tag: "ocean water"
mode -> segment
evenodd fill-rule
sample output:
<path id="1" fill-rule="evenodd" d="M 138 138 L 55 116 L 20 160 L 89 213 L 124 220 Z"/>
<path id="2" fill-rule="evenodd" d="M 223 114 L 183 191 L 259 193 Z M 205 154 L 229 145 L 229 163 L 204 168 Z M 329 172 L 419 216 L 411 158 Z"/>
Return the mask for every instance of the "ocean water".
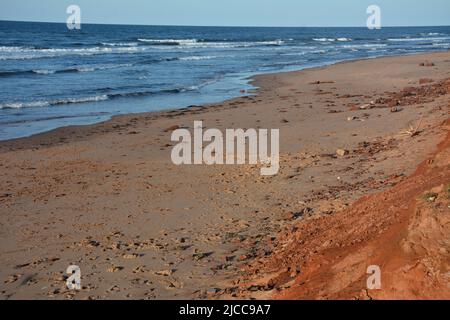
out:
<path id="1" fill-rule="evenodd" d="M 241 89 L 251 89 L 247 78 L 256 74 L 295 70 L 325 65 L 347 60 L 448 50 L 450 46 L 450 27 L 384 28 L 380 30 L 369 30 L 365 28 L 250 28 L 83 25 L 81 30 L 68 30 L 64 24 L 10 22 L 0 21 L 0 140 L 22 137 L 68 125 L 90 124 L 106 120 L 113 115 L 170 109 L 215 102 L 242 95 Z"/>

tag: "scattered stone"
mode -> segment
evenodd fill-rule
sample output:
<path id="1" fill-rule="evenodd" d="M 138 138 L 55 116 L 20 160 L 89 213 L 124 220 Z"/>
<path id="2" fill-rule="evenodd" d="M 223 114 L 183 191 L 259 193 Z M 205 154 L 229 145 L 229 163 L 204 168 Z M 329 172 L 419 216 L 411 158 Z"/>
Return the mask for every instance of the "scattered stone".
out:
<path id="1" fill-rule="evenodd" d="M 403 110 L 403 108 L 395 106 L 390 109 L 391 113 L 394 113 L 399 112 Z"/>
<path id="2" fill-rule="evenodd" d="M 14 274 L 16 275 L 12 275 L 7 278 L 4 282 L 6 284 L 8 284 L 16 282 L 22 275 L 18 274 Z"/>
<path id="3" fill-rule="evenodd" d="M 344 149 L 337 149 L 336 152 L 337 155 L 341 157 L 343 157 L 349 154 L 350 152 L 348 150 Z"/>
<path id="4" fill-rule="evenodd" d="M 148 280 L 137 278 L 136 278 L 131 281 L 131 283 L 134 285 L 145 285 L 149 286 L 152 285 L 152 282 Z"/>
<path id="5" fill-rule="evenodd" d="M 438 198 L 438 194 L 436 193 L 427 193 L 425 196 L 426 200 L 429 202 L 433 202 Z"/>
<path id="6" fill-rule="evenodd" d="M 176 125 L 172 125 L 174 126 L 169 127 L 163 131 L 166 132 L 170 132 L 174 131 L 181 128 L 179 127 L 181 126 Z"/>
<path id="7" fill-rule="evenodd" d="M 175 280 L 171 279 L 173 280 L 167 281 L 167 285 L 166 288 L 169 289 L 181 289 L 185 286 L 184 285 L 182 282 Z"/>
<path id="8" fill-rule="evenodd" d="M 363 105 L 362 105 L 358 108 L 362 110 L 363 110 L 371 108 L 372 105 L 370 104 L 365 104 Z"/>
<path id="9" fill-rule="evenodd" d="M 301 272 L 301 268 L 298 266 L 294 268 L 291 268 L 290 273 L 290 277 L 293 278 L 297 277 Z"/>
<path id="10" fill-rule="evenodd" d="M 230 262 L 234 260 L 236 257 L 235 255 L 229 255 L 231 256 L 226 256 L 225 259 L 226 262 Z"/>
<path id="11" fill-rule="evenodd" d="M 57 289 L 53 290 L 52 294 L 55 295 L 57 295 L 61 293 L 61 290 L 60 289 Z"/>
<path id="12" fill-rule="evenodd" d="M 398 106 L 401 104 L 401 101 L 394 99 L 388 102 L 388 107 L 391 108 Z"/>
<path id="13" fill-rule="evenodd" d="M 434 82 L 434 80 L 427 78 L 421 78 L 419 81 L 419 83 L 420 85 Z"/>
<path id="14" fill-rule="evenodd" d="M 220 290 L 221 289 L 215 288 L 208 288 L 206 292 L 208 296 L 212 296 L 217 294 Z"/>
<path id="15" fill-rule="evenodd" d="M 122 256 L 125 259 L 135 259 L 140 257 L 140 255 L 135 253 L 131 254 L 126 254 Z"/>
<path id="16" fill-rule="evenodd" d="M 176 250 L 183 251 L 185 251 L 191 247 L 191 245 L 180 245 L 176 247 Z"/>
<path id="17" fill-rule="evenodd" d="M 146 273 L 148 271 L 145 266 L 139 266 L 135 268 L 131 271 L 135 274 L 140 273 Z"/>
<path id="18" fill-rule="evenodd" d="M 251 292 L 261 291 L 262 290 L 261 286 L 256 285 L 252 285 L 247 289 Z"/>
<path id="19" fill-rule="evenodd" d="M 193 254 L 193 259 L 197 261 L 199 261 L 203 259 L 212 255 L 213 253 L 214 252 L 210 252 L 206 253 L 197 253 Z"/>
<path id="20" fill-rule="evenodd" d="M 305 211 L 304 210 L 300 212 L 289 212 L 284 214 L 283 216 L 283 220 L 292 221 L 296 220 L 303 216 L 303 215 Z"/>
<path id="21" fill-rule="evenodd" d="M 311 84 L 332 84 L 335 82 L 333 81 L 322 81 L 318 80 L 310 83 Z"/>
<path id="22" fill-rule="evenodd" d="M 249 256 L 244 254 L 244 255 L 239 256 L 238 261 L 240 262 L 248 260 L 250 258 Z"/>
<path id="23" fill-rule="evenodd" d="M 120 287 L 116 285 L 112 287 L 107 291 L 112 292 L 120 292 Z"/>
<path id="24" fill-rule="evenodd" d="M 99 242 L 94 240 L 89 240 L 91 241 L 88 241 L 86 245 L 89 247 L 96 247 L 100 246 L 100 243 Z"/>
<path id="25" fill-rule="evenodd" d="M 125 267 L 117 266 L 113 266 L 109 268 L 108 267 L 107 272 L 112 273 L 118 272 L 123 270 L 124 268 Z"/>
<path id="26" fill-rule="evenodd" d="M 167 277 L 172 275 L 176 270 L 174 269 L 166 269 L 168 270 L 163 270 L 155 272 L 156 275 L 161 276 Z"/>

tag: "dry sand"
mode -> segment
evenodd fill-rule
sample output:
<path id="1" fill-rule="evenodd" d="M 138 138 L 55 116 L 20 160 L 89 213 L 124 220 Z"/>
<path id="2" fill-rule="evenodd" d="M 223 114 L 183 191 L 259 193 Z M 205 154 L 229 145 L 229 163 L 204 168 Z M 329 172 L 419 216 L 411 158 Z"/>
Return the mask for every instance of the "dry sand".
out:
<path id="1" fill-rule="evenodd" d="M 450 53 L 392 57 L 337 64 L 329 67 L 256 77 L 257 95 L 232 100 L 219 104 L 166 112 L 121 116 L 97 125 L 63 128 L 28 138 L 0 143 L 0 264 L 0 299 L 89 299 L 274 298 L 448 298 L 448 291 L 421 290 L 417 287 L 408 287 L 407 276 L 397 288 L 395 280 L 387 283 L 386 290 L 371 294 L 363 290 L 365 264 L 381 263 L 391 273 L 411 264 L 415 261 L 403 256 L 410 251 L 431 261 L 413 275 L 432 288 L 448 286 L 449 264 L 449 208 L 444 200 L 433 202 L 444 216 L 429 223 L 440 230 L 426 236 L 433 228 L 424 223 L 409 211 L 393 220 L 389 212 L 374 206 L 385 200 L 396 204 L 395 187 L 406 185 L 420 163 L 431 156 L 441 157 L 433 172 L 440 176 L 427 182 L 426 170 L 421 171 L 418 187 L 401 197 L 407 200 L 423 191 L 437 187 L 435 193 L 444 195 L 450 182 L 448 154 L 435 152 L 437 144 L 446 137 L 448 127 L 441 125 L 449 116 Z M 175 126 L 192 128 L 194 120 L 202 120 L 207 128 L 280 128 L 281 166 L 279 175 L 262 178 L 256 166 L 174 166 L 171 161 L 170 128 Z M 73 264 L 81 266 L 83 290 L 76 292 L 65 289 L 64 271 Z M 365 198 L 352 205 L 358 198 L 383 191 L 390 192 L 391 199 L 375 198 L 365 206 Z M 421 201 L 422 215 L 429 216 L 433 210 L 427 201 Z M 336 156 L 336 149 L 349 150 L 348 156 Z M 423 250 L 412 249 L 417 241 Z M 383 247 L 378 238 L 392 245 Z M 388 248 L 381 258 L 379 248 Z M 439 276 L 427 277 L 431 270 Z M 405 132 L 418 129 L 414 135 Z M 412 233 L 404 232 L 409 225 Z"/>

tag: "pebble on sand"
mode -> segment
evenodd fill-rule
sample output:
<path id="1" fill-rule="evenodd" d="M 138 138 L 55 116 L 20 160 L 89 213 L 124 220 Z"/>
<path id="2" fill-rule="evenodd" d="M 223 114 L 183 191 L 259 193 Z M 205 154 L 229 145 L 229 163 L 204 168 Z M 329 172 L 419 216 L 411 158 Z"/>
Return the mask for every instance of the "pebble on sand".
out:
<path id="1" fill-rule="evenodd" d="M 342 157 L 348 155 L 350 152 L 348 150 L 344 149 L 337 149 L 336 152 L 337 155 Z"/>

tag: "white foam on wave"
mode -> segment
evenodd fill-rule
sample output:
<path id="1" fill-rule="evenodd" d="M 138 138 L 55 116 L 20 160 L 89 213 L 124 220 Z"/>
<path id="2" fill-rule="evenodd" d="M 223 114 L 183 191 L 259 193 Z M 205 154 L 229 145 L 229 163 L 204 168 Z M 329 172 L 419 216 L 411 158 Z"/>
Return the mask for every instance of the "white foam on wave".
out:
<path id="1" fill-rule="evenodd" d="M 411 42 L 430 41 L 439 41 L 437 42 L 443 41 L 450 40 L 450 37 L 424 37 L 420 38 L 391 38 L 387 39 L 388 41 L 395 42 Z"/>
<path id="2" fill-rule="evenodd" d="M 148 43 L 160 44 L 177 45 L 190 45 L 198 43 L 199 42 L 195 39 L 153 39 L 139 38 L 138 41 Z"/>
<path id="3" fill-rule="evenodd" d="M 27 49 L 25 47 L 11 46 L 0 46 L 0 52 L 15 52 L 23 49 Z"/>
<path id="4" fill-rule="evenodd" d="M 73 104 L 80 103 L 95 102 L 104 101 L 109 99 L 108 95 L 102 95 L 100 96 L 96 96 L 77 98 L 72 98 L 62 99 L 51 101 L 42 101 L 22 102 L 18 102 L 6 103 L 0 104 L 0 109 L 17 109 L 24 108 L 41 107 L 45 107 L 57 105 Z"/>
<path id="5" fill-rule="evenodd" d="M 131 47 L 102 47 L 80 48 L 56 48 L 40 49 L 25 47 L 0 47 L 0 53 L 6 53 L 0 56 L 0 60 L 22 60 L 53 57 L 71 55 L 79 55 L 83 56 L 88 55 L 109 54 L 120 53 L 135 53 L 139 51 L 145 50 L 145 48 Z"/>
<path id="6" fill-rule="evenodd" d="M 216 56 L 190 56 L 186 57 L 182 57 L 178 59 L 180 60 L 185 61 L 193 61 L 208 60 L 213 59 L 218 57 Z"/>
<path id="7" fill-rule="evenodd" d="M 103 65 L 83 66 L 79 66 L 75 68 L 78 72 L 90 72 L 106 70 L 115 69 L 117 68 L 130 67 L 134 65 L 130 63 L 131 64 L 119 64 Z"/>
<path id="8" fill-rule="evenodd" d="M 137 40 L 144 43 L 164 46 L 173 46 L 175 45 L 183 47 L 202 48 L 234 48 L 241 47 L 264 46 L 280 46 L 286 43 L 282 40 L 260 41 L 221 41 L 199 41 L 196 39 L 149 39 L 141 38 Z"/>
<path id="9" fill-rule="evenodd" d="M 284 44 L 285 42 L 282 40 L 276 40 L 272 41 L 265 41 L 257 42 L 253 42 L 253 44 L 270 45 L 280 46 Z"/>
<path id="10" fill-rule="evenodd" d="M 324 54 L 328 52 L 325 50 L 315 50 L 313 51 L 312 51 L 309 53 L 313 53 Z"/>
<path id="11" fill-rule="evenodd" d="M 102 95 L 98 96 L 87 97 L 77 98 L 70 98 L 66 99 L 58 100 L 52 104 L 65 104 L 76 103 L 93 102 L 104 101 L 109 99 L 108 95 Z"/>
<path id="12" fill-rule="evenodd" d="M 11 46 L 0 46 L 0 60 L 26 60 L 44 58 L 49 58 L 74 55 L 83 56 L 107 54 L 130 54 L 148 50 L 148 46 L 140 46 L 135 42 L 125 43 L 102 43 L 103 46 L 80 48 L 39 48 Z M 173 39 L 143 39 L 137 39 L 141 42 L 160 45 L 164 47 L 176 45 L 187 48 L 231 48 L 261 46 L 280 46 L 284 44 L 284 40 L 245 42 L 217 42 L 199 41 L 195 39 L 183 39 L 179 40 Z"/>
<path id="13" fill-rule="evenodd" d="M 133 65 L 131 62 L 126 64 L 112 64 L 90 65 L 81 65 L 72 67 L 65 69 L 52 70 L 46 69 L 37 69 L 18 71 L 5 71 L 4 74 L 9 75 L 19 75 L 24 74 L 33 73 L 37 75 L 52 75 L 58 73 L 84 72 L 90 72 L 106 70 L 128 67 L 132 67 Z"/>
<path id="14" fill-rule="evenodd" d="M 0 104 L 0 109 L 17 109 L 24 108 L 39 107 L 43 107 L 48 106 L 51 104 L 49 102 L 45 101 L 38 101 L 34 102 L 30 102 L 24 103 L 19 102 L 11 103 L 6 103 Z"/>
<path id="15" fill-rule="evenodd" d="M 290 52 L 280 54 L 283 56 L 302 56 L 312 52 L 308 51 L 300 51 L 298 52 Z"/>
<path id="16" fill-rule="evenodd" d="M 445 34 L 437 32 L 431 32 L 429 33 L 421 33 L 422 36 L 434 36 L 445 35 Z"/>
<path id="17" fill-rule="evenodd" d="M 103 42 L 101 43 L 103 46 L 112 47 L 134 47 L 138 46 L 138 43 L 136 42 L 128 42 L 110 43 Z"/>
<path id="18" fill-rule="evenodd" d="M 444 47 L 444 48 L 446 47 L 450 47 L 450 43 L 447 43 L 442 42 L 438 43 L 434 43 L 431 45 L 439 47 Z"/>
<path id="19" fill-rule="evenodd" d="M 313 38 L 313 41 L 320 42 L 336 42 L 334 41 L 343 42 L 349 42 L 354 40 L 350 38 L 340 37 L 338 38 Z"/>
<path id="20" fill-rule="evenodd" d="M 33 70 L 31 71 L 37 74 L 46 75 L 54 74 L 57 71 L 53 70 L 47 70 L 43 69 L 39 69 L 37 70 Z"/>
<path id="21" fill-rule="evenodd" d="M 344 48 L 351 49 L 356 49 L 373 48 L 383 48 L 389 46 L 386 44 L 355 44 L 351 45 L 345 45 L 341 46 Z"/>

